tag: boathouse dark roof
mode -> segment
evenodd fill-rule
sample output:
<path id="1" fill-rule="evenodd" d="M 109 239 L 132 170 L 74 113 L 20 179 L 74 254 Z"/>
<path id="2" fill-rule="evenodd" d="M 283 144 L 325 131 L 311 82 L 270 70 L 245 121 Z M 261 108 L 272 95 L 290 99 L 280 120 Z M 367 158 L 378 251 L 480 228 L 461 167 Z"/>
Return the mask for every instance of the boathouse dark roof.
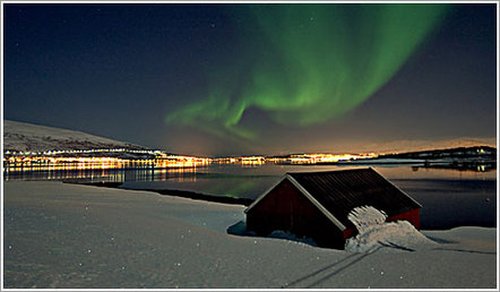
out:
<path id="1" fill-rule="evenodd" d="M 283 179 L 288 179 L 328 217 L 338 226 L 342 229 L 353 224 L 348 219 L 348 215 L 354 208 L 362 206 L 372 206 L 385 212 L 389 217 L 393 215 L 399 214 L 421 207 L 421 205 L 400 189 L 393 184 L 372 168 L 367 168 L 363 169 L 355 169 L 335 171 L 319 172 L 311 172 L 287 173 Z M 264 197 L 274 189 L 273 187 L 256 200 L 246 211 L 247 212 L 256 205 Z"/>

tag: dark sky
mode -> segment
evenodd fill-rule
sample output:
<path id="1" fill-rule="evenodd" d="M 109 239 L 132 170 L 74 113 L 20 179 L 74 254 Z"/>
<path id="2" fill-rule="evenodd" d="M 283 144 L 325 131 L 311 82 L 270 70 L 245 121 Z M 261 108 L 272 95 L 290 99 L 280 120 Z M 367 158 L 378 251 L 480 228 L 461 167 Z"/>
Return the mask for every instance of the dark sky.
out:
<path id="1" fill-rule="evenodd" d="M 359 145 L 404 140 L 433 140 L 469 137 L 493 138 L 496 132 L 496 8 L 494 4 L 406 5 L 279 5 L 108 5 L 4 4 L 4 118 L 82 131 L 178 153 L 203 154 L 279 153 L 291 151 L 355 151 Z"/>

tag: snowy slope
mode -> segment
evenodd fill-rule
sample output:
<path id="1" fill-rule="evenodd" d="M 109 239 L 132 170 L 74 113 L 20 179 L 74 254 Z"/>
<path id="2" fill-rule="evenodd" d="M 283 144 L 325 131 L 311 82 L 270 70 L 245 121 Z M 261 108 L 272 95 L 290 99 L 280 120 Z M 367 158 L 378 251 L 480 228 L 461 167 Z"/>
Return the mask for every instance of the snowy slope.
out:
<path id="1" fill-rule="evenodd" d="M 413 251 L 385 246 L 369 253 L 359 253 L 315 247 L 289 240 L 229 235 L 225 229 L 244 218 L 244 206 L 218 204 L 160 195 L 149 192 L 102 188 L 53 182 L 6 182 L 4 196 L 4 286 L 10 288 L 222 288 L 368 288 L 436 288 L 495 288 L 497 279 L 496 256 L 496 228 L 462 227 L 445 231 L 423 231 L 437 243 L 427 248 L 417 248 Z"/>
<path id="2" fill-rule="evenodd" d="M 93 135 L 82 132 L 50 127 L 42 126 L 21 122 L 4 120 L 4 150 L 17 151 L 32 151 L 37 152 L 51 150 L 71 150 L 87 149 L 110 148 L 146 149 L 144 147 Z"/>
<path id="3" fill-rule="evenodd" d="M 494 137 L 489 138 L 467 137 L 463 137 L 463 138 L 436 140 L 420 140 L 416 139 L 412 140 L 400 140 L 384 143 L 380 143 L 366 144 L 361 147 L 361 151 L 371 151 L 378 150 L 376 151 L 383 154 L 400 153 L 422 151 L 428 151 L 434 149 L 449 149 L 461 147 L 487 146 L 496 147 L 496 138 Z"/>

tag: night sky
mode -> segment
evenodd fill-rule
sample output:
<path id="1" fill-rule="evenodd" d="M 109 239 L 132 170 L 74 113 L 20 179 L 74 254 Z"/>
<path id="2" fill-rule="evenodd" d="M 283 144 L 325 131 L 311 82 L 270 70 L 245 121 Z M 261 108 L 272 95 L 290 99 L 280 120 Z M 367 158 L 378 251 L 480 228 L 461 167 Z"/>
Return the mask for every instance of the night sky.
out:
<path id="1" fill-rule="evenodd" d="M 178 153 L 211 155 L 329 151 L 355 151 L 364 145 L 403 140 L 438 140 L 468 137 L 493 138 L 496 133 L 496 8 L 494 4 L 432 4 L 428 5 L 360 4 L 283 4 L 279 5 L 189 4 L 134 5 L 130 4 L 65 4 L 4 4 L 4 118 L 77 130 Z"/>

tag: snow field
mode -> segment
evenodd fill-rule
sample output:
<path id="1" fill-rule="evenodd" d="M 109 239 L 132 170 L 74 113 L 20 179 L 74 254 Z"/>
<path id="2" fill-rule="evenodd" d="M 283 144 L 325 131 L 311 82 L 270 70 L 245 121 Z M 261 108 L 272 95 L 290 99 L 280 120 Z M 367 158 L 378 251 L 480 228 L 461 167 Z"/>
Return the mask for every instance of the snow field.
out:
<path id="1" fill-rule="evenodd" d="M 54 287 L 65 288 L 177 288 L 385 288 L 494 288 L 496 284 L 496 229 L 467 227 L 444 231 L 422 232 L 436 242 L 438 248 L 410 251 L 384 246 L 370 253 L 358 253 L 313 247 L 303 243 L 282 239 L 229 235 L 226 229 L 244 218 L 244 206 L 227 205 L 159 195 L 151 192 L 132 191 L 65 184 L 58 182 L 9 182 L 4 182 L 4 284 L 6 288 Z"/>

